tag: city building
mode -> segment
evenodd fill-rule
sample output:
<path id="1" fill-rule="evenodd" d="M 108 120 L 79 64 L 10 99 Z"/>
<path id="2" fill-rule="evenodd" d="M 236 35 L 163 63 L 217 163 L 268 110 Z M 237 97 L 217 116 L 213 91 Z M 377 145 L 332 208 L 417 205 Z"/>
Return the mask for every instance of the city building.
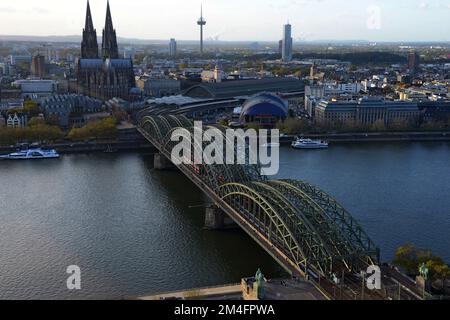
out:
<path id="1" fill-rule="evenodd" d="M 419 87 L 414 86 L 398 91 L 401 100 L 423 101 L 424 100 L 436 101 L 443 100 L 448 100 L 448 90 L 447 86 L 441 86 L 435 85 L 433 86 L 423 85 Z"/>
<path id="2" fill-rule="evenodd" d="M 154 99 L 150 99 L 139 105 L 136 103 L 133 107 L 135 110 L 142 109 L 152 110 L 153 114 L 164 114 L 168 112 L 185 115 L 189 118 L 201 120 L 205 123 L 210 123 L 214 124 L 221 119 L 231 119 L 236 118 L 236 122 L 240 121 L 242 110 L 246 112 L 243 119 L 245 123 L 245 116 L 247 115 L 247 121 L 258 121 L 265 125 L 269 126 L 285 116 L 291 110 L 296 110 L 304 98 L 304 85 L 300 80 L 293 78 L 268 78 L 257 80 L 245 80 L 227 81 L 216 83 L 203 83 L 196 85 L 185 91 L 183 95 L 179 95 Z M 263 100 L 268 100 L 270 104 L 276 105 L 268 111 L 277 111 L 272 113 L 264 113 L 264 110 L 254 106 Z M 238 114 L 232 115 L 239 108 Z M 262 93 L 263 97 L 257 95 Z"/>
<path id="3" fill-rule="evenodd" d="M 194 98 L 203 98 L 224 99 L 240 97 L 248 97 L 263 92 L 279 93 L 282 94 L 293 93 L 299 95 L 303 99 L 305 88 L 303 82 L 295 78 L 263 78 L 265 79 L 251 80 L 246 80 L 226 81 L 218 83 L 204 83 L 196 85 L 188 89 L 183 95 Z"/>
<path id="4" fill-rule="evenodd" d="M 206 26 L 206 21 L 203 16 L 203 11 L 201 6 L 201 15 L 198 21 L 197 20 L 197 25 L 201 26 L 200 27 L 200 53 L 203 54 L 204 50 L 204 36 L 203 31 L 205 24 Z"/>
<path id="5" fill-rule="evenodd" d="M 6 89 L 0 88 L 0 101 L 3 102 L 13 100 L 17 100 L 21 99 L 21 96 L 22 92 L 20 88 L 10 88 Z"/>
<path id="6" fill-rule="evenodd" d="M 266 93 L 261 93 L 246 100 L 242 107 L 240 118 L 240 123 L 243 124 L 255 123 L 264 127 L 273 128 L 276 124 L 278 122 L 286 119 L 288 115 L 288 103 L 278 96 L 274 94 Z"/>
<path id="7" fill-rule="evenodd" d="M 416 52 L 410 52 L 408 56 L 408 69 L 413 73 L 414 73 L 419 70 L 420 64 L 420 55 Z"/>
<path id="8" fill-rule="evenodd" d="M 8 64 L 3 62 L 0 62 L 0 76 L 5 75 L 9 74 L 8 73 Z"/>
<path id="9" fill-rule="evenodd" d="M 283 30 L 282 51 L 282 61 L 284 62 L 288 62 L 292 60 L 293 52 L 293 44 L 292 31 L 292 27 L 289 23 L 285 25 L 284 26 Z"/>
<path id="10" fill-rule="evenodd" d="M 23 106 L 24 100 L 16 100 L 18 101 L 10 102 L 1 102 L 0 105 L 0 112 L 3 111 L 8 111 L 14 109 L 19 109 L 23 108 Z"/>
<path id="11" fill-rule="evenodd" d="M 111 16 L 110 6 L 108 1 L 105 25 L 103 32 L 103 36 L 101 58 L 99 58 L 97 40 L 96 42 L 97 35 L 93 25 L 89 2 L 88 1 L 86 17 L 86 24 L 83 32 L 82 51 L 81 59 L 78 60 L 76 69 L 77 77 L 77 94 L 86 95 L 103 100 L 108 100 L 115 97 L 119 97 L 127 100 L 130 96 L 130 90 L 135 87 L 135 77 L 133 67 L 133 63 L 131 59 L 119 59 L 119 55 L 116 35 Z"/>
<path id="12" fill-rule="evenodd" d="M 21 109 L 23 106 L 24 99 L 21 98 L 21 92 L 19 89 L 19 93 L 17 98 L 2 98 L 9 95 L 8 91 L 5 96 L 4 94 L 5 89 L 0 92 L 1 99 L 0 97 L 0 112 L 5 111 L 7 111 L 13 109 Z M 18 91 L 16 90 L 6 90 L 9 91 L 14 91 L 14 97 L 16 95 L 15 91 Z"/>
<path id="13" fill-rule="evenodd" d="M 169 56 L 173 58 L 174 57 L 177 55 L 177 43 L 175 39 L 173 37 L 171 40 L 170 38 L 169 49 Z"/>
<path id="14" fill-rule="evenodd" d="M 20 89 L 21 93 L 21 99 L 34 99 L 49 96 L 58 93 L 58 82 L 54 80 L 18 80 L 12 83 L 13 86 Z"/>
<path id="15" fill-rule="evenodd" d="M 440 101 L 436 101 L 427 100 L 423 101 L 418 101 L 418 107 L 421 112 L 421 117 L 422 121 L 427 122 L 439 122 L 446 123 L 450 124 L 450 100 Z"/>
<path id="16" fill-rule="evenodd" d="M 21 114 L 15 113 L 14 115 L 10 114 L 7 119 L 6 123 L 8 128 L 21 128 L 26 127 L 28 122 L 28 118 L 26 114 Z"/>
<path id="17" fill-rule="evenodd" d="M 313 63 L 310 69 L 310 80 L 314 80 L 317 72 L 317 67 L 315 63 Z"/>
<path id="18" fill-rule="evenodd" d="M 89 114 L 94 114 L 103 113 L 107 110 L 103 101 L 89 97 L 75 94 L 68 94 L 64 95 L 55 95 L 44 98 L 40 100 L 40 105 L 41 109 L 44 114 L 46 119 L 52 123 L 66 129 L 76 126 L 81 126 L 86 122 Z"/>
<path id="19" fill-rule="evenodd" d="M 31 75 L 42 79 L 43 78 L 45 77 L 46 71 L 45 56 L 38 54 L 37 54 L 32 57 L 31 68 Z"/>
<path id="20" fill-rule="evenodd" d="M 20 56 L 22 55 L 10 55 L 10 64 L 14 66 L 15 65 L 19 65 L 24 63 L 27 64 L 31 63 L 32 59 L 32 57 L 28 55 Z"/>
<path id="21" fill-rule="evenodd" d="M 201 74 L 202 82 L 213 83 L 218 83 L 222 82 L 222 80 L 226 78 L 226 75 L 217 64 L 214 69 L 215 70 L 204 70 Z"/>
<path id="22" fill-rule="evenodd" d="M 152 97 L 160 98 L 166 96 L 177 95 L 181 93 L 181 81 L 179 80 L 163 78 L 157 78 L 143 77 L 137 80 L 137 85 L 143 92 L 145 96 Z"/>
<path id="23" fill-rule="evenodd" d="M 348 100 L 340 101 L 335 99 L 325 100 L 319 103 L 315 110 L 315 121 L 320 123 L 341 124 L 349 123 L 365 125 L 372 125 L 376 123 L 381 123 L 385 126 L 398 123 L 414 123 L 418 121 L 420 116 L 420 112 L 417 103 L 400 101 L 389 101 L 382 98 L 374 97 L 365 97 L 358 100 Z"/>
<path id="24" fill-rule="evenodd" d="M 304 104 L 305 110 L 309 116 L 313 119 L 315 118 L 315 108 L 323 99 L 327 98 L 338 97 L 342 100 L 342 98 L 349 99 L 357 99 L 362 88 L 362 83 L 330 83 L 332 82 L 320 84 L 307 86 L 305 88 L 305 102 Z"/>

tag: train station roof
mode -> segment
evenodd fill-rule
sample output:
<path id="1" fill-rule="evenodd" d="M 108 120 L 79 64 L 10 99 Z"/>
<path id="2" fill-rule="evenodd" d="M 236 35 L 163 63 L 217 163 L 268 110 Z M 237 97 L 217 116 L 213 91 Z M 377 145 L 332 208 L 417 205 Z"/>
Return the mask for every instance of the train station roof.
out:
<path id="1" fill-rule="evenodd" d="M 282 93 L 288 93 L 305 91 L 303 82 L 295 78 L 264 78 L 266 79 L 248 80 L 242 80 L 228 81 L 217 83 L 204 83 L 191 87 L 185 91 L 184 96 L 195 98 L 227 99 L 232 98 L 250 96 L 261 92 Z"/>

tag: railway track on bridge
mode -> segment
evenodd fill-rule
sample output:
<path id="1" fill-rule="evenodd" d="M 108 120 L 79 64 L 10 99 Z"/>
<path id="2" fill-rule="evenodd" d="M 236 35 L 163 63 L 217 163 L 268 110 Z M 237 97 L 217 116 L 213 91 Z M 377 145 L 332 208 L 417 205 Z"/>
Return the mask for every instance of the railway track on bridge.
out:
<path id="1" fill-rule="evenodd" d="M 358 223 L 335 200 L 319 189 L 305 182 L 290 180 L 270 181 L 261 175 L 258 166 L 250 165 L 197 165 L 180 161 L 178 169 L 212 200 L 211 201 L 234 221 L 255 241 L 265 250 L 293 277 L 306 277 L 328 299 L 343 299 L 347 300 L 362 299 L 380 300 L 388 298 L 381 290 L 364 292 L 364 284 L 356 275 L 370 265 L 378 263 L 379 251 Z M 162 115 L 153 116 L 144 112 L 138 117 L 139 121 L 138 131 L 170 161 L 175 143 L 171 138 L 175 131 L 180 132 L 183 137 L 192 140 L 192 150 L 206 146 L 196 144 L 193 122 L 182 116 Z M 347 280 L 337 285 L 336 279 L 342 274 Z M 223 128 L 215 129 L 223 133 Z"/>

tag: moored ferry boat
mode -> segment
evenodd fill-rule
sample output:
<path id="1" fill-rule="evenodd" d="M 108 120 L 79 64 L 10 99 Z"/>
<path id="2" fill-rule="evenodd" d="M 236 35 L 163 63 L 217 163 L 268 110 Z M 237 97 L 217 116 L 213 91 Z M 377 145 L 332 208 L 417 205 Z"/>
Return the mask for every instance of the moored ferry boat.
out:
<path id="1" fill-rule="evenodd" d="M 2 155 L 0 156 L 0 160 L 21 160 L 42 159 L 55 159 L 60 157 L 60 155 L 54 150 L 43 150 L 39 148 L 35 148 L 37 149 L 33 149 L 23 150 L 13 153 L 6 155 Z"/>
<path id="2" fill-rule="evenodd" d="M 323 141 L 319 141 L 308 139 L 298 139 L 292 143 L 292 147 L 296 149 L 325 149 L 329 147 L 329 146 L 328 142 Z"/>

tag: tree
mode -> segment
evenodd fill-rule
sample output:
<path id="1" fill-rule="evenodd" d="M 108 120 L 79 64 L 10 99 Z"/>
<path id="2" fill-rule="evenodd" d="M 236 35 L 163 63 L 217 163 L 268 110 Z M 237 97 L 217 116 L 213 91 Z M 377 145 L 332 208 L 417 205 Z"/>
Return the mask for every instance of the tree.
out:
<path id="1" fill-rule="evenodd" d="M 436 279 L 445 279 L 450 276 L 449 272 L 449 268 L 444 262 L 442 258 L 437 256 L 433 255 L 431 251 L 427 250 L 422 250 L 417 248 L 413 245 L 408 245 L 397 248 L 396 255 L 394 260 L 394 264 L 404 269 L 406 273 L 410 275 L 415 276 L 419 274 L 419 268 L 424 262 L 430 272 L 430 277 Z"/>
<path id="2" fill-rule="evenodd" d="M 277 123 L 277 129 L 278 129 L 283 133 L 288 135 L 292 135 L 304 133 L 308 132 L 311 130 L 311 126 L 307 120 L 303 119 L 292 118 L 288 118 L 283 122 L 281 121 Z"/>
<path id="3" fill-rule="evenodd" d="M 229 121 L 227 120 L 221 120 L 219 124 L 222 126 L 227 127 L 229 126 Z"/>
<path id="4" fill-rule="evenodd" d="M 55 126 L 50 126 L 43 124 L 36 124 L 31 127 L 25 128 L 0 128 L 0 145 L 8 145 L 16 143 L 24 142 L 41 141 L 55 141 L 63 138 L 64 136 L 63 132 L 59 128 Z"/>
<path id="5" fill-rule="evenodd" d="M 41 111 L 37 103 L 31 100 L 26 100 L 23 105 L 23 111 L 33 116 L 38 116 Z"/>
<path id="6" fill-rule="evenodd" d="M 408 246 L 403 246 L 398 248 L 395 255 L 394 264 L 402 268 L 410 275 L 416 275 L 418 272 L 418 267 L 419 265 L 416 254 L 416 248 L 412 245 L 406 245 Z"/>
<path id="7" fill-rule="evenodd" d="M 80 141 L 92 139 L 113 139 L 117 137 L 117 132 L 116 121 L 111 117 L 99 121 L 88 123 L 84 127 L 80 128 L 74 128 L 69 132 L 68 137 L 71 140 L 76 141 Z"/>
<path id="8" fill-rule="evenodd" d="M 33 127 L 41 125 L 45 125 L 46 123 L 44 119 L 38 117 L 34 117 L 29 120 L 28 125 L 29 127 Z"/>

